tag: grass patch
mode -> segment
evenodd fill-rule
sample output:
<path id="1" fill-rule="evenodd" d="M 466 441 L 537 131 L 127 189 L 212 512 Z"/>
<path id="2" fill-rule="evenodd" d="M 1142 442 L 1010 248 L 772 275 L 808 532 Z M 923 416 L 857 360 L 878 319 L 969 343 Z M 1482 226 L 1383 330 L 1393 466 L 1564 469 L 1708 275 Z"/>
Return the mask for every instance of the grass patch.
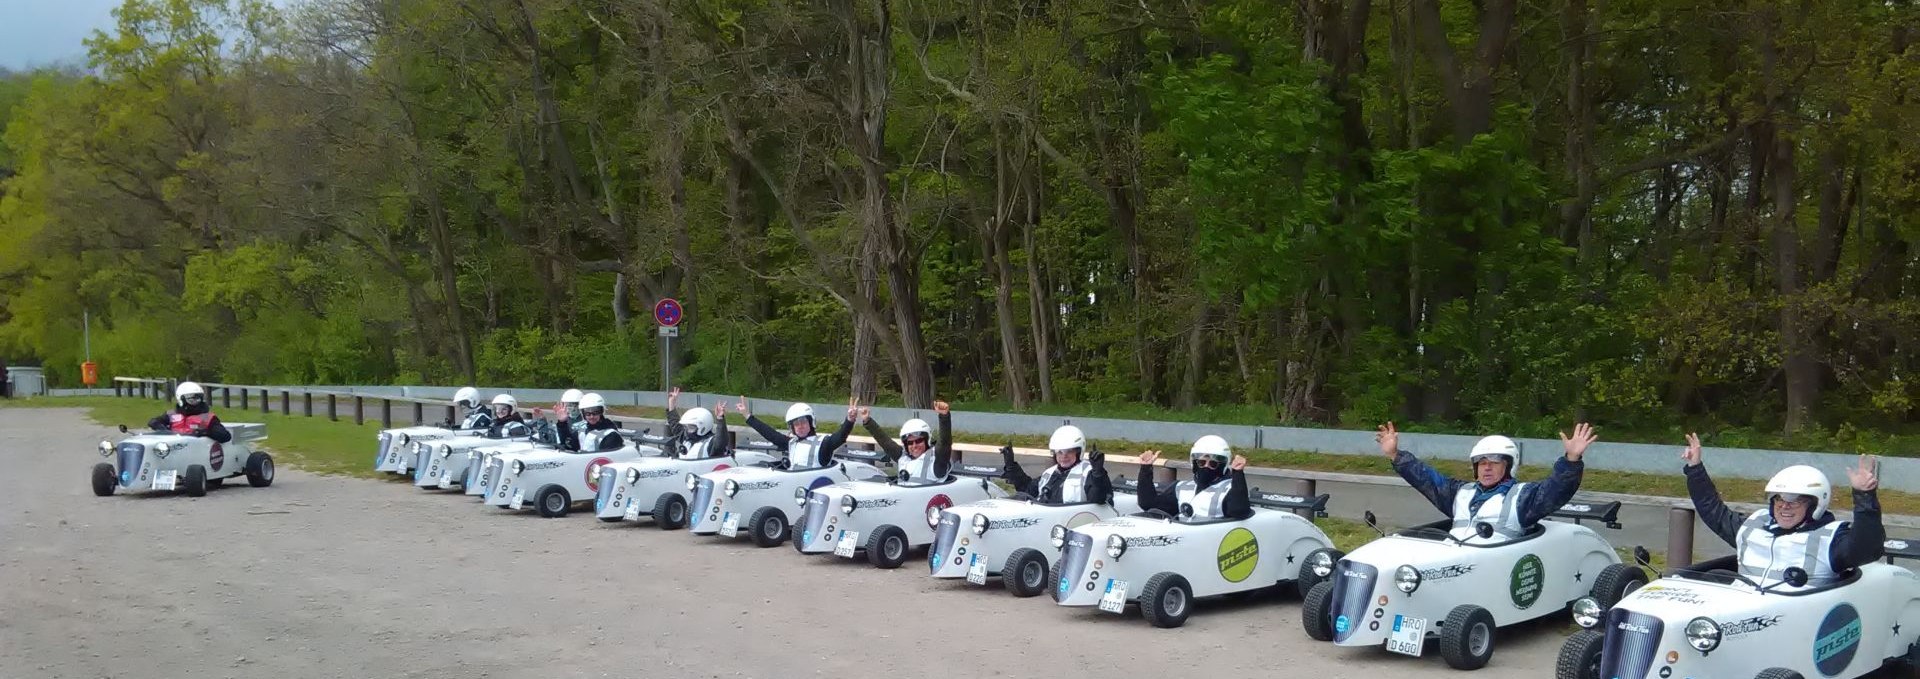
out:
<path id="1" fill-rule="evenodd" d="M 375 478 L 392 478 L 388 474 L 373 472 L 372 465 L 380 425 L 377 421 L 355 426 L 350 418 L 335 422 L 321 416 L 285 415 L 217 408 L 213 411 L 225 422 L 259 422 L 267 424 L 268 438 L 262 446 L 274 455 L 277 463 L 320 474 Z M 88 408 L 92 420 L 107 426 L 124 424 L 136 431 L 143 429 L 150 418 L 165 411 L 168 403 L 156 400 L 105 397 L 52 397 L 0 401 L 0 407 L 35 407 Z"/>

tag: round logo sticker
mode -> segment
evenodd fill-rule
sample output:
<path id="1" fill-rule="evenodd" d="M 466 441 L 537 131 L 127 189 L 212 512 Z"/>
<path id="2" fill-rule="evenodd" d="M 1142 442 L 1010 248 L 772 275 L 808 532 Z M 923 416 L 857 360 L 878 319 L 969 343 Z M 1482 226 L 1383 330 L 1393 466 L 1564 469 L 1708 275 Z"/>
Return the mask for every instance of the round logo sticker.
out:
<path id="1" fill-rule="evenodd" d="M 1257 541 L 1253 533 L 1245 528 L 1235 528 L 1224 536 L 1219 546 L 1217 554 L 1217 564 L 1220 575 L 1230 582 L 1241 582 L 1251 575 L 1258 560 L 1258 548 Z"/>
<path id="2" fill-rule="evenodd" d="M 938 508 L 943 510 L 951 507 L 953 504 L 949 496 L 942 494 L 937 494 L 930 499 L 927 505 L 927 509 Z"/>
<path id="3" fill-rule="evenodd" d="M 1543 564 L 1536 555 L 1528 554 L 1517 561 L 1512 571 L 1510 581 L 1510 594 L 1512 602 L 1518 609 L 1526 609 L 1535 603 L 1541 595 L 1544 572 Z"/>
<path id="4" fill-rule="evenodd" d="M 1830 610 L 1818 628 L 1813 647 L 1813 659 L 1818 670 L 1824 675 L 1830 677 L 1838 675 L 1850 665 L 1858 649 L 1862 632 L 1861 617 L 1851 605 L 1843 603 Z"/>
<path id="5" fill-rule="evenodd" d="M 596 494 L 599 490 L 599 484 L 604 467 L 612 462 L 608 457 L 597 457 L 587 465 L 585 481 L 589 489 Z"/>

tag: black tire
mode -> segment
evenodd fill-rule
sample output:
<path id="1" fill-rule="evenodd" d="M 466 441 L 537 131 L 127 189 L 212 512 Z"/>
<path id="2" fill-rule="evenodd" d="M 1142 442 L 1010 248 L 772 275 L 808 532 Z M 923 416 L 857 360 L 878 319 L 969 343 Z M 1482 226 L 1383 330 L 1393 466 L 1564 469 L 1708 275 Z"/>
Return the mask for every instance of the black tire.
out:
<path id="1" fill-rule="evenodd" d="M 185 471 L 184 478 L 184 493 L 191 497 L 202 497 L 206 494 L 207 486 L 206 467 L 197 464 L 189 466 Z"/>
<path id="2" fill-rule="evenodd" d="M 570 494 L 565 488 L 557 484 L 547 484 L 540 487 L 534 495 L 535 506 L 540 516 L 547 518 L 557 518 L 564 517 L 570 512 L 572 501 Z"/>
<path id="3" fill-rule="evenodd" d="M 273 459 L 265 452 L 253 452 L 248 458 L 245 464 L 245 474 L 250 485 L 257 488 L 270 486 L 274 482 L 275 470 Z"/>
<path id="4" fill-rule="evenodd" d="M 1049 577 L 1051 570 L 1047 558 L 1037 550 L 1029 548 L 1020 548 L 1010 554 L 1001 573 L 1003 584 L 1007 590 L 1015 596 L 1024 598 L 1036 596 L 1045 592 L 1049 584 L 1058 581 Z"/>
<path id="5" fill-rule="evenodd" d="M 1320 583 L 1331 580 L 1331 571 L 1325 576 L 1320 576 L 1314 573 L 1307 564 L 1311 563 L 1314 556 L 1323 552 L 1329 554 L 1332 563 L 1337 564 L 1344 556 L 1344 551 L 1333 548 L 1321 548 L 1309 553 L 1306 559 L 1303 559 L 1295 581 L 1295 590 L 1304 601 L 1314 587 Z"/>
<path id="6" fill-rule="evenodd" d="M 1478 606 L 1468 604 L 1455 607 L 1449 614 L 1440 631 L 1440 649 L 1447 664 L 1455 670 L 1475 670 L 1485 666 L 1492 657 L 1495 644 L 1495 622 L 1489 611 Z"/>
<path id="7" fill-rule="evenodd" d="M 1310 638 L 1317 641 L 1333 641 L 1334 632 L 1330 618 L 1332 606 L 1333 585 L 1330 580 L 1318 583 L 1303 596 L 1302 615 L 1302 628 Z"/>
<path id="8" fill-rule="evenodd" d="M 1607 566 L 1592 584 L 1591 595 L 1600 605 L 1602 610 L 1610 609 L 1634 591 L 1647 584 L 1648 579 L 1644 570 L 1635 565 L 1622 563 Z"/>
<path id="9" fill-rule="evenodd" d="M 106 463 L 97 463 L 93 468 L 91 474 L 91 483 L 93 491 L 96 496 L 104 497 L 113 495 L 117 484 L 117 476 L 113 465 Z"/>
<path id="10" fill-rule="evenodd" d="M 791 526 L 784 512 L 780 508 L 770 506 L 760 508 L 753 513 L 748 521 L 751 537 L 755 545 L 764 548 L 774 547 L 779 545 L 790 537 Z"/>
<path id="11" fill-rule="evenodd" d="M 1182 576 L 1169 572 L 1161 572 L 1148 579 L 1138 602 L 1142 615 L 1152 626 L 1160 628 L 1174 628 L 1182 626 L 1189 616 L 1194 602 L 1191 587 Z"/>
<path id="12" fill-rule="evenodd" d="M 1769 668 L 1757 674 L 1755 679 L 1805 679 L 1802 674 L 1793 670 L 1782 668 Z"/>
<path id="13" fill-rule="evenodd" d="M 1555 679 L 1599 679 L 1599 669 L 1604 641 L 1604 635 L 1599 631 L 1583 629 L 1570 636 L 1564 644 L 1558 656 Z"/>
<path id="14" fill-rule="evenodd" d="M 1061 571 L 1062 565 L 1060 561 L 1055 561 L 1051 566 L 1049 570 L 1049 577 L 1047 589 L 1050 597 L 1056 601 L 1060 599 L 1060 590 L 1059 583 L 1062 577 Z"/>
<path id="15" fill-rule="evenodd" d="M 869 537 L 865 547 L 868 561 L 877 568 L 894 569 L 900 567 L 904 562 L 910 546 L 902 528 L 891 525 L 883 525 L 875 530 Z"/>
<path id="16" fill-rule="evenodd" d="M 655 525 L 664 530 L 670 530 L 685 527 L 688 516 L 686 500 L 677 493 L 665 493 L 658 498 L 652 512 Z"/>

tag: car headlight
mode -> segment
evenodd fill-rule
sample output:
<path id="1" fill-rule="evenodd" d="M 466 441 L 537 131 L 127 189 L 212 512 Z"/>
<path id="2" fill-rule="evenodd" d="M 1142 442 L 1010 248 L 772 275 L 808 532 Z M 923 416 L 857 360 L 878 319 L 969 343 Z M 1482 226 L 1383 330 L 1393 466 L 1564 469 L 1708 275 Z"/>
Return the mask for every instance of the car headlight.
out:
<path id="1" fill-rule="evenodd" d="M 166 458 L 173 448 L 170 444 L 162 442 L 155 445 L 154 448 L 157 454 L 157 456 L 163 459 Z"/>
<path id="2" fill-rule="evenodd" d="M 1106 548 L 1106 552 L 1110 558 L 1118 560 L 1123 555 L 1127 548 L 1127 543 L 1125 538 L 1119 535 L 1110 535 L 1107 541 Z"/>
<path id="3" fill-rule="evenodd" d="M 1706 617 L 1697 617 L 1688 622 L 1685 628 L 1685 636 L 1690 646 L 1703 653 L 1712 651 L 1718 646 L 1721 640 L 1721 628 L 1717 623 Z"/>
<path id="4" fill-rule="evenodd" d="M 397 440 L 400 445 L 404 446 L 408 445 L 411 441 L 410 435 L 402 433 L 404 434 L 400 434 Z"/>
<path id="5" fill-rule="evenodd" d="M 1050 542 L 1056 549 L 1060 549 L 1065 546 L 1067 529 L 1061 525 L 1054 525 L 1050 531 Z"/>
<path id="6" fill-rule="evenodd" d="M 698 485 L 698 478 L 693 474 L 689 473 L 686 477 L 686 486 L 689 491 L 697 490 Z"/>
<path id="7" fill-rule="evenodd" d="M 942 510 L 939 506 L 929 506 L 926 510 L 925 518 L 930 528 L 937 529 L 939 524 L 940 517 Z"/>
<path id="8" fill-rule="evenodd" d="M 625 478 L 625 482 L 629 485 L 636 483 L 639 478 L 639 472 L 637 468 L 630 468 L 626 471 Z"/>
<path id="9" fill-rule="evenodd" d="M 797 506 L 805 506 L 807 500 L 809 489 L 805 487 L 800 487 L 795 489 L 794 496 L 794 500 Z"/>
<path id="10" fill-rule="evenodd" d="M 1416 591 L 1421 583 L 1421 576 L 1418 570 L 1409 565 L 1402 565 L 1395 571 L 1395 586 L 1404 593 L 1410 594 Z"/>
<path id="11" fill-rule="evenodd" d="M 441 458 L 448 458 L 453 452 L 450 445 L 444 444 L 439 446 L 438 453 Z"/>
<path id="12" fill-rule="evenodd" d="M 987 532 L 990 523 L 987 517 L 983 514 L 974 514 L 972 520 L 972 531 L 976 536 L 980 536 Z"/>
<path id="13" fill-rule="evenodd" d="M 739 490 L 739 485 L 735 479 L 727 479 L 723 487 L 723 490 L 726 496 L 730 498 L 735 496 Z"/>
<path id="14" fill-rule="evenodd" d="M 99 445 L 99 451 L 102 456 L 110 456 L 113 451 L 113 446 L 108 440 L 102 440 Z"/>
<path id="15" fill-rule="evenodd" d="M 1574 601 L 1571 607 L 1571 612 L 1573 619 L 1581 628 L 1590 629 L 1597 625 L 1603 612 L 1597 601 L 1591 597 L 1582 597 Z"/>
<path id="16" fill-rule="evenodd" d="M 1309 558 L 1307 566 L 1316 577 L 1323 578 L 1330 577 L 1333 571 L 1334 561 L 1330 553 L 1323 551 L 1315 551 Z"/>
<path id="17" fill-rule="evenodd" d="M 840 509 L 844 515 L 851 515 L 857 506 L 857 501 L 852 495 L 844 495 L 840 503 Z"/>
<path id="18" fill-rule="evenodd" d="M 512 467 L 512 474 L 516 476 L 522 474 L 525 470 L 526 466 L 522 460 L 514 460 Z"/>

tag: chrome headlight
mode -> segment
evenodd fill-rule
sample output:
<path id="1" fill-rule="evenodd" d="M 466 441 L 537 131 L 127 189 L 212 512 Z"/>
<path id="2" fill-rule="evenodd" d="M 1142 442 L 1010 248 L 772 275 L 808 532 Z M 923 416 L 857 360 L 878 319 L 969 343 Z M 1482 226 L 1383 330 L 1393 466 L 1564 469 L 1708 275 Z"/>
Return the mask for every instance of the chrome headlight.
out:
<path id="1" fill-rule="evenodd" d="M 1119 535 L 1110 535 L 1107 541 L 1106 548 L 1106 552 L 1110 558 L 1118 560 L 1123 555 L 1127 548 L 1127 543 L 1125 538 Z"/>
<path id="2" fill-rule="evenodd" d="M 626 470 L 625 478 L 625 482 L 629 485 L 636 483 L 639 478 L 639 473 L 638 468 L 630 468 Z"/>
<path id="3" fill-rule="evenodd" d="M 438 447 L 438 453 L 441 458 L 448 458 L 453 452 L 450 445 L 443 444 Z"/>
<path id="4" fill-rule="evenodd" d="M 795 489 L 794 496 L 794 500 L 797 506 L 805 506 L 808 497 L 809 489 L 805 487 L 799 487 Z"/>
<path id="5" fill-rule="evenodd" d="M 698 479 L 694 474 L 690 473 L 686 477 L 686 488 L 691 491 L 698 489 Z"/>
<path id="6" fill-rule="evenodd" d="M 154 448 L 158 457 L 163 459 L 166 458 L 173 448 L 170 444 L 162 442 L 155 445 Z"/>
<path id="7" fill-rule="evenodd" d="M 1416 591 L 1421 583 L 1421 576 L 1418 570 L 1409 565 L 1403 565 L 1395 570 L 1395 586 L 1404 593 L 1410 594 Z"/>
<path id="8" fill-rule="evenodd" d="M 1574 602 L 1571 607 L 1571 612 L 1573 619 L 1581 628 L 1590 629 L 1597 625 L 1603 610 L 1596 600 L 1591 597 L 1581 597 Z"/>
<path id="9" fill-rule="evenodd" d="M 520 460 L 515 460 L 513 463 L 511 473 L 516 476 L 522 474 L 525 470 L 526 466 L 524 462 Z"/>
<path id="10" fill-rule="evenodd" d="M 98 448 L 99 452 L 102 456 L 111 456 L 113 450 L 113 446 L 108 440 L 102 440 L 100 443 Z"/>
<path id="11" fill-rule="evenodd" d="M 1330 553 L 1323 551 L 1316 551 L 1311 555 L 1306 565 L 1317 578 L 1329 578 L 1333 571 L 1334 561 Z"/>
<path id="12" fill-rule="evenodd" d="M 734 497 L 739 492 L 739 485 L 735 479 L 727 479 L 723 487 L 723 491 L 728 498 Z"/>
<path id="13" fill-rule="evenodd" d="M 1685 636 L 1690 646 L 1703 653 L 1712 651 L 1718 646 L 1721 640 L 1721 628 L 1717 623 L 1706 617 L 1696 617 L 1687 623 L 1685 630 Z"/>
<path id="14" fill-rule="evenodd" d="M 926 512 L 926 520 L 930 528 L 937 530 L 942 510 L 939 506 L 928 506 Z"/>
<path id="15" fill-rule="evenodd" d="M 983 514 L 975 514 L 972 519 L 971 526 L 972 532 L 977 536 L 981 536 L 988 530 L 990 523 L 988 518 Z"/>
<path id="16" fill-rule="evenodd" d="M 404 434 L 400 434 L 397 440 L 400 445 L 404 446 L 408 445 L 411 441 L 410 435 L 402 433 Z"/>
<path id="17" fill-rule="evenodd" d="M 857 506 L 857 501 L 852 495 L 844 495 L 840 503 L 840 509 L 844 515 L 851 515 Z"/>

